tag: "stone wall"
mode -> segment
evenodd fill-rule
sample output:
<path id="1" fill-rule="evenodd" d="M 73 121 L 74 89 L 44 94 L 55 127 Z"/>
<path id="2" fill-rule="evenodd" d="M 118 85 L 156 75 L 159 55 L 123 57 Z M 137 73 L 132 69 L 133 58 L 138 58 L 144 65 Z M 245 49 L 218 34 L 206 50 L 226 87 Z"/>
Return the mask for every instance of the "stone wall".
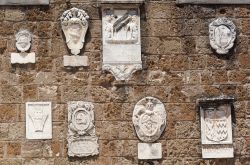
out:
<path id="1" fill-rule="evenodd" d="M 142 55 L 143 61 L 143 70 L 136 72 L 129 82 L 116 81 L 111 73 L 102 71 L 101 67 L 102 55 L 101 12 L 95 0 L 51 0 L 51 4 L 47 6 L 1 6 L 0 11 L 0 130 L 0 164 L 7 165 L 39 165 L 74 165 L 78 164 L 95 165 L 189 165 L 201 164 L 218 165 L 245 165 L 250 164 L 250 101 L 250 71 L 249 45 L 250 29 L 249 19 L 250 13 L 249 5 L 190 5 L 176 6 L 174 0 L 149 0 L 141 8 Z M 199 115 L 195 99 L 205 96 L 209 97 L 223 95 L 236 96 L 233 132 L 235 159 L 202 160 L 201 152 L 200 129 Z M 165 105 L 167 113 L 167 127 L 159 141 L 163 147 L 163 159 L 158 161 L 137 161 L 137 143 L 139 142 L 132 124 L 132 112 L 137 101 L 146 96 L 153 96 L 159 98 Z M 95 107 L 95 118 L 96 132 L 99 138 L 100 150 L 99 156 L 81 159 L 67 157 L 67 102 L 77 100 L 93 102 Z M 83 54 L 88 56 L 90 60 L 90 66 L 80 70 L 66 70 L 63 65 L 63 55 L 69 54 L 61 28 L 59 19 L 63 12 L 72 7 L 76 7 L 86 10 L 90 17 L 90 26 L 86 38 Z M 25 135 L 25 105 L 26 101 L 52 101 L 53 113 L 53 140 L 26 140 Z M 230 56 L 217 56 L 210 47 L 208 35 L 208 24 L 215 18 L 221 16 L 229 17 L 237 27 L 238 33 L 235 46 Z M 15 33 L 21 28 L 28 28 L 34 35 L 31 51 L 36 52 L 37 60 L 36 65 L 10 65 L 10 52 L 15 52 Z"/>

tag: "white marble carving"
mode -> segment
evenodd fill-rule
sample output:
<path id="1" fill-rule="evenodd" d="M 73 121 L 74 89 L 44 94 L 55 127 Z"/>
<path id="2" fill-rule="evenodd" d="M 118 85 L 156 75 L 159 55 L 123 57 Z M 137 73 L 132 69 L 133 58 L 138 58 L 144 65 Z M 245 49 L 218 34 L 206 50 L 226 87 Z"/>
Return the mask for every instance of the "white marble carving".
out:
<path id="1" fill-rule="evenodd" d="M 161 159 L 162 157 L 162 147 L 161 143 L 138 143 L 138 159 Z"/>
<path id="2" fill-rule="evenodd" d="M 147 97 L 142 99 L 135 105 L 135 107 L 133 113 L 133 123 L 137 134 L 140 140 L 144 141 L 145 142 L 153 142 L 159 139 L 164 130 L 166 126 L 166 113 L 164 105 L 159 99 L 152 97 Z"/>
<path id="3" fill-rule="evenodd" d="M 19 52 L 20 50 L 20 53 L 11 53 L 11 63 L 14 64 L 20 64 L 35 63 L 35 54 L 34 52 L 28 53 L 26 52 L 31 48 L 32 34 L 27 30 L 21 30 L 15 35 L 16 39 L 16 47 Z"/>
<path id="4" fill-rule="evenodd" d="M 69 156 L 74 157 L 74 156 L 79 157 L 93 156 L 99 154 L 98 147 L 99 149 L 98 140 L 98 139 L 95 133 L 94 118 L 94 107 L 92 103 L 80 101 L 73 101 L 68 103 L 68 154 Z"/>
<path id="5" fill-rule="evenodd" d="M 234 42 L 236 38 L 236 28 L 233 22 L 228 19 L 224 17 L 222 17 L 213 21 L 209 26 L 209 30 L 210 36 L 209 34 L 210 40 L 210 45 L 211 45 L 213 49 L 215 49 L 218 54 L 227 54 L 232 47 L 234 46 Z"/>
<path id="6" fill-rule="evenodd" d="M 229 158 L 233 157 L 233 147 L 232 132 L 232 128 L 231 109 L 232 105 L 231 103 L 233 99 L 229 98 L 216 98 L 214 99 L 207 99 L 209 100 L 204 99 L 200 100 L 200 104 L 201 126 L 201 132 L 202 148 L 202 152 L 203 158 Z"/>
<path id="7" fill-rule="evenodd" d="M 76 63 L 72 62 L 71 63 L 65 62 L 64 61 L 64 66 L 88 66 L 88 60 L 86 61 L 87 56 L 78 56 L 85 43 L 85 38 L 88 28 L 89 24 L 88 21 L 89 17 L 87 13 L 83 10 L 77 8 L 73 8 L 64 12 L 60 19 L 61 20 L 61 24 L 66 40 L 67 45 L 68 47 L 71 51 L 72 55 L 66 55 L 64 56 L 64 60 L 72 59 L 70 60 L 73 61 L 77 61 Z"/>
<path id="8" fill-rule="evenodd" d="M 141 50 L 140 27 L 140 17 L 139 8 L 135 7 L 131 8 L 112 8 L 103 6 L 102 13 L 103 14 L 102 18 L 103 28 L 102 27 L 103 35 L 103 70 L 107 70 L 113 74 L 117 80 L 128 80 L 135 71 L 142 69 L 141 54 Z"/>
<path id="9" fill-rule="evenodd" d="M 27 102 L 26 105 L 26 138 L 29 139 L 52 139 L 52 127 L 51 106 L 51 102 Z"/>

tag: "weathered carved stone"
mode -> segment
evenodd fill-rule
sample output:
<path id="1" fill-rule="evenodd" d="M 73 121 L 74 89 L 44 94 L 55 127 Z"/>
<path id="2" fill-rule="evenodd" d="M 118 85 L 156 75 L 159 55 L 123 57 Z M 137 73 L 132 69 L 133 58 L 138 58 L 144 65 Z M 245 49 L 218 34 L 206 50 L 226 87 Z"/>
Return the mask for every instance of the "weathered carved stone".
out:
<path id="1" fill-rule="evenodd" d="M 76 59 L 77 58 L 73 57 L 79 55 L 81 50 L 83 47 L 85 41 L 85 37 L 88 29 L 89 24 L 88 21 L 89 17 L 87 13 L 83 10 L 75 8 L 72 8 L 72 9 L 65 11 L 60 19 L 61 19 L 61 23 L 62 27 L 66 40 L 67 45 L 71 52 L 74 56 L 70 57 L 65 57 L 64 55 L 64 60 L 66 60 L 70 58 L 72 58 L 72 61 L 76 61 Z M 85 59 L 87 59 L 85 57 L 79 61 L 77 61 L 77 64 L 72 64 L 73 68 L 75 66 L 86 66 L 87 61 L 86 63 Z"/>
<path id="2" fill-rule="evenodd" d="M 15 35 L 16 39 L 16 47 L 19 52 L 20 50 L 20 53 L 11 53 L 11 63 L 14 64 L 18 63 L 19 64 L 35 63 L 35 54 L 34 52 L 30 53 L 27 53 L 27 52 L 30 48 L 31 47 L 32 35 L 28 30 L 21 30 Z"/>
<path id="3" fill-rule="evenodd" d="M 233 149 L 232 130 L 232 126 L 231 111 L 233 98 L 228 97 L 221 97 L 217 98 L 201 99 L 199 101 L 201 120 L 201 130 L 202 150 L 202 154 L 203 158 L 232 158 L 233 156 Z"/>
<path id="4" fill-rule="evenodd" d="M 103 70 L 110 71 L 114 75 L 117 80 L 128 80 L 134 71 L 142 69 L 141 54 L 141 50 L 140 27 L 140 16 L 139 9 L 135 4 L 135 7 L 129 7 L 125 8 L 126 5 L 121 8 L 117 8 L 104 5 L 102 10 L 103 36 Z"/>
<path id="5" fill-rule="evenodd" d="M 137 134 L 140 140 L 144 141 L 145 142 L 153 142 L 160 138 L 160 137 L 166 126 L 166 113 L 164 105 L 159 99 L 152 97 L 147 97 L 142 99 L 135 105 L 135 107 L 133 113 L 133 123 Z"/>
<path id="6" fill-rule="evenodd" d="M 91 156 L 96 155 L 100 152 L 98 150 L 99 146 L 98 143 L 98 139 L 95 133 L 94 118 L 94 107 L 92 103 L 79 101 L 73 101 L 68 103 L 68 155 L 72 157 L 74 156 L 81 157 Z"/>
<path id="7" fill-rule="evenodd" d="M 26 105 L 26 138 L 29 139 L 52 139 L 52 127 L 51 106 L 51 102 L 27 102 Z"/>
<path id="8" fill-rule="evenodd" d="M 236 28 L 233 22 L 228 19 L 224 17 L 222 17 L 215 20 L 209 25 L 210 41 L 210 45 L 211 45 L 213 49 L 215 49 L 218 54 L 227 54 L 232 47 L 234 46 L 234 42 L 236 38 Z"/>

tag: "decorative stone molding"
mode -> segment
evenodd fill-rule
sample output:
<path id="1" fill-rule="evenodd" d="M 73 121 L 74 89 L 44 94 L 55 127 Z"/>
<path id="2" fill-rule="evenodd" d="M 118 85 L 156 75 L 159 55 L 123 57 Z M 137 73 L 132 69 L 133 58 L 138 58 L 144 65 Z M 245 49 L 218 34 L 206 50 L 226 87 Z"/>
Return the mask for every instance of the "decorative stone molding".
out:
<path id="1" fill-rule="evenodd" d="M 135 71 L 142 69 L 141 52 L 140 18 L 139 7 L 138 5 L 131 6 L 128 5 L 118 6 L 115 4 L 111 4 L 113 5 L 102 6 L 102 24 L 103 44 L 103 70 L 107 70 L 113 74 L 117 80 L 128 80 Z"/>
<path id="2" fill-rule="evenodd" d="M 209 26 L 209 32 L 210 44 L 213 49 L 215 49 L 218 54 L 227 54 L 232 47 L 234 46 L 234 42 L 236 38 L 236 28 L 233 22 L 228 19 L 224 17 L 222 17 L 213 21 Z"/>
<path id="3" fill-rule="evenodd" d="M 51 107 L 51 102 L 27 102 L 26 105 L 26 138 L 29 139 L 52 139 L 52 126 Z"/>
<path id="4" fill-rule="evenodd" d="M 199 104 L 200 113 L 201 119 L 201 130 L 202 152 L 202 157 L 205 158 L 230 158 L 234 157 L 233 152 L 232 128 L 232 122 L 231 115 L 233 104 L 234 98 L 230 97 L 220 97 L 216 98 L 210 98 L 200 99 L 198 100 Z"/>
<path id="5" fill-rule="evenodd" d="M 179 4 L 250 4 L 250 0 L 176 0 L 176 3 Z"/>
<path id="6" fill-rule="evenodd" d="M 162 157 L 162 150 L 161 143 L 152 143 L 159 139 L 164 130 L 166 126 L 166 113 L 165 108 L 162 102 L 156 98 L 152 97 L 147 97 L 142 99 L 141 99 L 135 106 L 132 119 L 137 135 L 139 139 L 147 143 L 139 143 L 138 146 L 138 158 L 141 159 L 161 159 Z M 149 151 L 145 151 L 146 148 Z"/>
<path id="7" fill-rule="evenodd" d="M 129 80 L 129 79 L 131 76 L 131 74 L 140 69 L 142 69 L 142 68 L 141 64 L 135 64 L 119 65 L 120 64 L 116 65 L 104 64 L 102 68 L 104 69 L 102 70 L 106 70 L 110 72 L 114 75 L 117 80 Z"/>
<path id="8" fill-rule="evenodd" d="M 98 147 L 99 149 L 98 140 L 98 139 L 95 133 L 94 118 L 94 108 L 93 104 L 89 102 L 77 101 L 73 101 L 68 103 L 68 155 L 72 157 L 77 156 L 75 157 L 80 157 L 93 156 L 99 154 Z"/>
<path id="9" fill-rule="evenodd" d="M 28 53 L 26 52 L 31 48 L 32 34 L 27 30 L 21 30 L 15 35 L 16 41 L 16 47 L 19 52 L 20 50 L 20 53 L 11 53 L 11 64 L 20 64 L 35 63 L 35 54 L 34 52 Z"/>
<path id="10" fill-rule="evenodd" d="M 77 56 L 81 53 L 80 52 L 83 47 L 85 41 L 85 37 L 88 29 L 89 24 L 88 21 L 89 17 L 87 13 L 83 10 L 77 8 L 73 8 L 64 12 L 60 19 L 61 21 L 62 30 L 63 30 L 68 48 L 71 50 L 72 55 L 70 56 L 64 56 L 64 61 L 67 60 L 64 63 L 64 66 L 71 66 L 75 67 L 76 66 L 88 66 L 88 60 L 86 61 L 87 56 Z M 76 63 L 70 62 L 72 63 L 67 62 L 68 59 L 71 59 L 71 61 L 76 61 Z"/>
<path id="11" fill-rule="evenodd" d="M 0 3 L 0 5 L 49 5 L 49 0 L 1 0 Z"/>

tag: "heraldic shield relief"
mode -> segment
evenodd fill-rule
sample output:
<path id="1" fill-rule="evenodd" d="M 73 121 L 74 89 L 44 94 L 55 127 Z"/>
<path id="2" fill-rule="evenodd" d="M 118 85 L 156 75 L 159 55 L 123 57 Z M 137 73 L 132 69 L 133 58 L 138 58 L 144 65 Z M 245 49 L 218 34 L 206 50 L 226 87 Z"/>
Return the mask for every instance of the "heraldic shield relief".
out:
<path id="1" fill-rule="evenodd" d="M 224 17 L 222 17 L 213 21 L 209 26 L 209 30 L 210 36 L 209 34 L 210 40 L 210 44 L 213 49 L 215 49 L 218 54 L 227 54 L 232 47 L 233 47 L 235 39 L 236 39 L 236 28 L 233 22 L 228 19 Z"/>
<path id="2" fill-rule="evenodd" d="M 212 141 L 217 142 L 225 140 L 228 136 L 228 132 L 227 117 L 226 119 L 227 114 L 225 113 L 227 113 L 224 109 L 220 109 L 216 110 L 216 109 L 211 108 L 205 111 L 205 132 L 206 138 Z"/>
<path id="3" fill-rule="evenodd" d="M 201 126 L 202 144 L 228 144 L 232 143 L 232 128 L 231 109 L 231 104 L 229 103 L 221 102 L 223 103 L 218 103 L 208 102 L 206 103 L 202 102 L 200 106 L 201 124 Z"/>
<path id="4" fill-rule="evenodd" d="M 153 97 L 146 97 L 139 101 L 136 105 L 134 109 L 133 116 L 133 123 L 137 134 L 140 140 L 144 141 L 145 142 L 153 142 L 157 140 L 160 137 L 166 126 L 166 115 L 165 108 L 163 104 L 161 101 Z"/>
<path id="5" fill-rule="evenodd" d="M 98 149 L 99 147 L 98 143 L 98 139 L 95 133 L 94 118 L 94 108 L 93 104 L 89 102 L 77 101 L 72 101 L 68 103 L 68 135 L 68 155 L 72 157 L 74 156 L 81 157 L 91 156 L 96 155 L 99 153 Z"/>

